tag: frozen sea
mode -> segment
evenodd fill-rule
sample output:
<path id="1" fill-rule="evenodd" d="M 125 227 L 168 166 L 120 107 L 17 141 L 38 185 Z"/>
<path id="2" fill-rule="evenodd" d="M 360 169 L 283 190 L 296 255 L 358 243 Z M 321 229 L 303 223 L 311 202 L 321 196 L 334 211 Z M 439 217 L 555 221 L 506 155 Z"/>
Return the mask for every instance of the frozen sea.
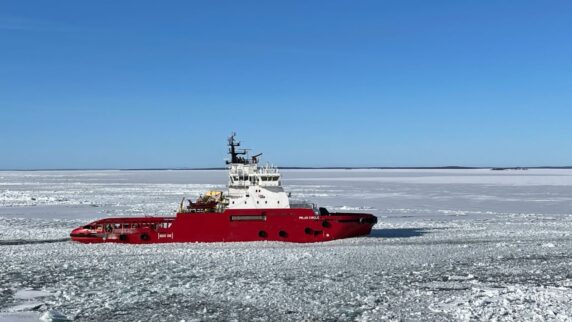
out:
<path id="1" fill-rule="evenodd" d="M 295 244 L 272 242 L 150 245 L 83 245 L 69 241 L 68 236 L 72 228 L 105 216 L 171 215 L 183 196 L 195 197 L 204 190 L 225 188 L 226 171 L 84 171 L 0 172 L 0 321 L 72 320 L 77 321 L 434 321 L 466 320 L 529 321 L 572 321 L 572 170 L 493 171 L 481 170 L 282 170 L 284 187 L 294 198 L 311 200 L 332 210 L 370 212 L 380 219 L 370 236 L 315 244 Z"/>

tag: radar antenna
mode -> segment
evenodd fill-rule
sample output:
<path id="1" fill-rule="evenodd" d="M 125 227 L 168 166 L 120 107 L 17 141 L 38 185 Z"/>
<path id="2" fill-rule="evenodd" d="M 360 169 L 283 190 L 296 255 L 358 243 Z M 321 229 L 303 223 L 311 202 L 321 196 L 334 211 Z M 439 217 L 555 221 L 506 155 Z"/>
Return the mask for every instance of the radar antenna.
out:
<path id="1" fill-rule="evenodd" d="M 251 157 L 252 163 L 258 163 L 258 158 L 264 153 L 260 153 L 258 154 L 257 154 Z"/>

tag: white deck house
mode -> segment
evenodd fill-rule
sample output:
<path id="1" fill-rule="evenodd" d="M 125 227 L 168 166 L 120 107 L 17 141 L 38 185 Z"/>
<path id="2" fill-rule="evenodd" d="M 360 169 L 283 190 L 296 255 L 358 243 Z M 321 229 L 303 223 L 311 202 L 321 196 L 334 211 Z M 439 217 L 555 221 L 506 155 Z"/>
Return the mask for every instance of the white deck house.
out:
<path id="1" fill-rule="evenodd" d="M 258 158 L 261 154 L 248 158 L 248 151 L 243 149 L 237 152 L 236 147 L 240 146 L 240 142 L 234 141 L 234 135 L 229 138 L 229 153 L 231 156 L 231 160 L 227 161 L 229 168 L 227 204 L 227 208 L 243 209 L 266 208 L 290 208 L 289 199 L 288 195 L 283 189 L 281 185 L 281 176 L 277 168 L 269 165 L 263 167 L 259 167 L 258 162 Z"/>

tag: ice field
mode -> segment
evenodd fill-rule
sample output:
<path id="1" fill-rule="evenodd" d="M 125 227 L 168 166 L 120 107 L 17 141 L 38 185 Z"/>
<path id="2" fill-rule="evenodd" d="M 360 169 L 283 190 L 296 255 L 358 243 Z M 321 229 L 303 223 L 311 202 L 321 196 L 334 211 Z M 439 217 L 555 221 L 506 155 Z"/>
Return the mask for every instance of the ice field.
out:
<path id="1" fill-rule="evenodd" d="M 572 321 L 572 170 L 476 170 L 282 170 L 284 188 L 296 199 L 307 199 L 334 210 L 371 212 L 380 218 L 371 236 L 313 244 L 294 244 L 274 242 L 147 245 L 88 245 L 73 243 L 67 238 L 71 229 L 104 216 L 163 215 L 173 214 L 183 196 L 195 196 L 209 189 L 223 189 L 226 183 L 226 171 L 84 171 L 0 172 L 0 321 L 139 321 L 398 321 L 496 320 L 501 321 Z"/>

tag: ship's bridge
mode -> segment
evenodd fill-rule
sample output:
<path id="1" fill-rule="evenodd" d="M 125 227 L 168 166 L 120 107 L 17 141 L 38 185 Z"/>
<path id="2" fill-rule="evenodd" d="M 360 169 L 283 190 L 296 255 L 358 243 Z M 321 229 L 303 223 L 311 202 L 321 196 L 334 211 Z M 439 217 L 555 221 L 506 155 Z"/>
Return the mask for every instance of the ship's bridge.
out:
<path id="1" fill-rule="evenodd" d="M 241 150 L 236 149 L 241 143 L 234 141 L 234 136 L 229 137 L 229 153 L 232 157 L 227 163 L 229 167 L 227 207 L 232 208 L 250 209 L 255 208 L 290 208 L 288 195 L 283 189 L 281 185 L 281 176 L 277 168 L 268 164 L 259 168 L 258 162 L 258 158 L 261 154 L 248 158 L 248 150 L 243 149 Z"/>
<path id="2" fill-rule="evenodd" d="M 277 169 L 268 165 L 259 168 L 256 163 L 251 164 L 231 164 L 229 171 L 229 178 L 228 187 L 240 187 L 252 185 L 258 185 L 266 187 L 274 187 L 281 186 L 280 180 L 281 176 Z"/>

